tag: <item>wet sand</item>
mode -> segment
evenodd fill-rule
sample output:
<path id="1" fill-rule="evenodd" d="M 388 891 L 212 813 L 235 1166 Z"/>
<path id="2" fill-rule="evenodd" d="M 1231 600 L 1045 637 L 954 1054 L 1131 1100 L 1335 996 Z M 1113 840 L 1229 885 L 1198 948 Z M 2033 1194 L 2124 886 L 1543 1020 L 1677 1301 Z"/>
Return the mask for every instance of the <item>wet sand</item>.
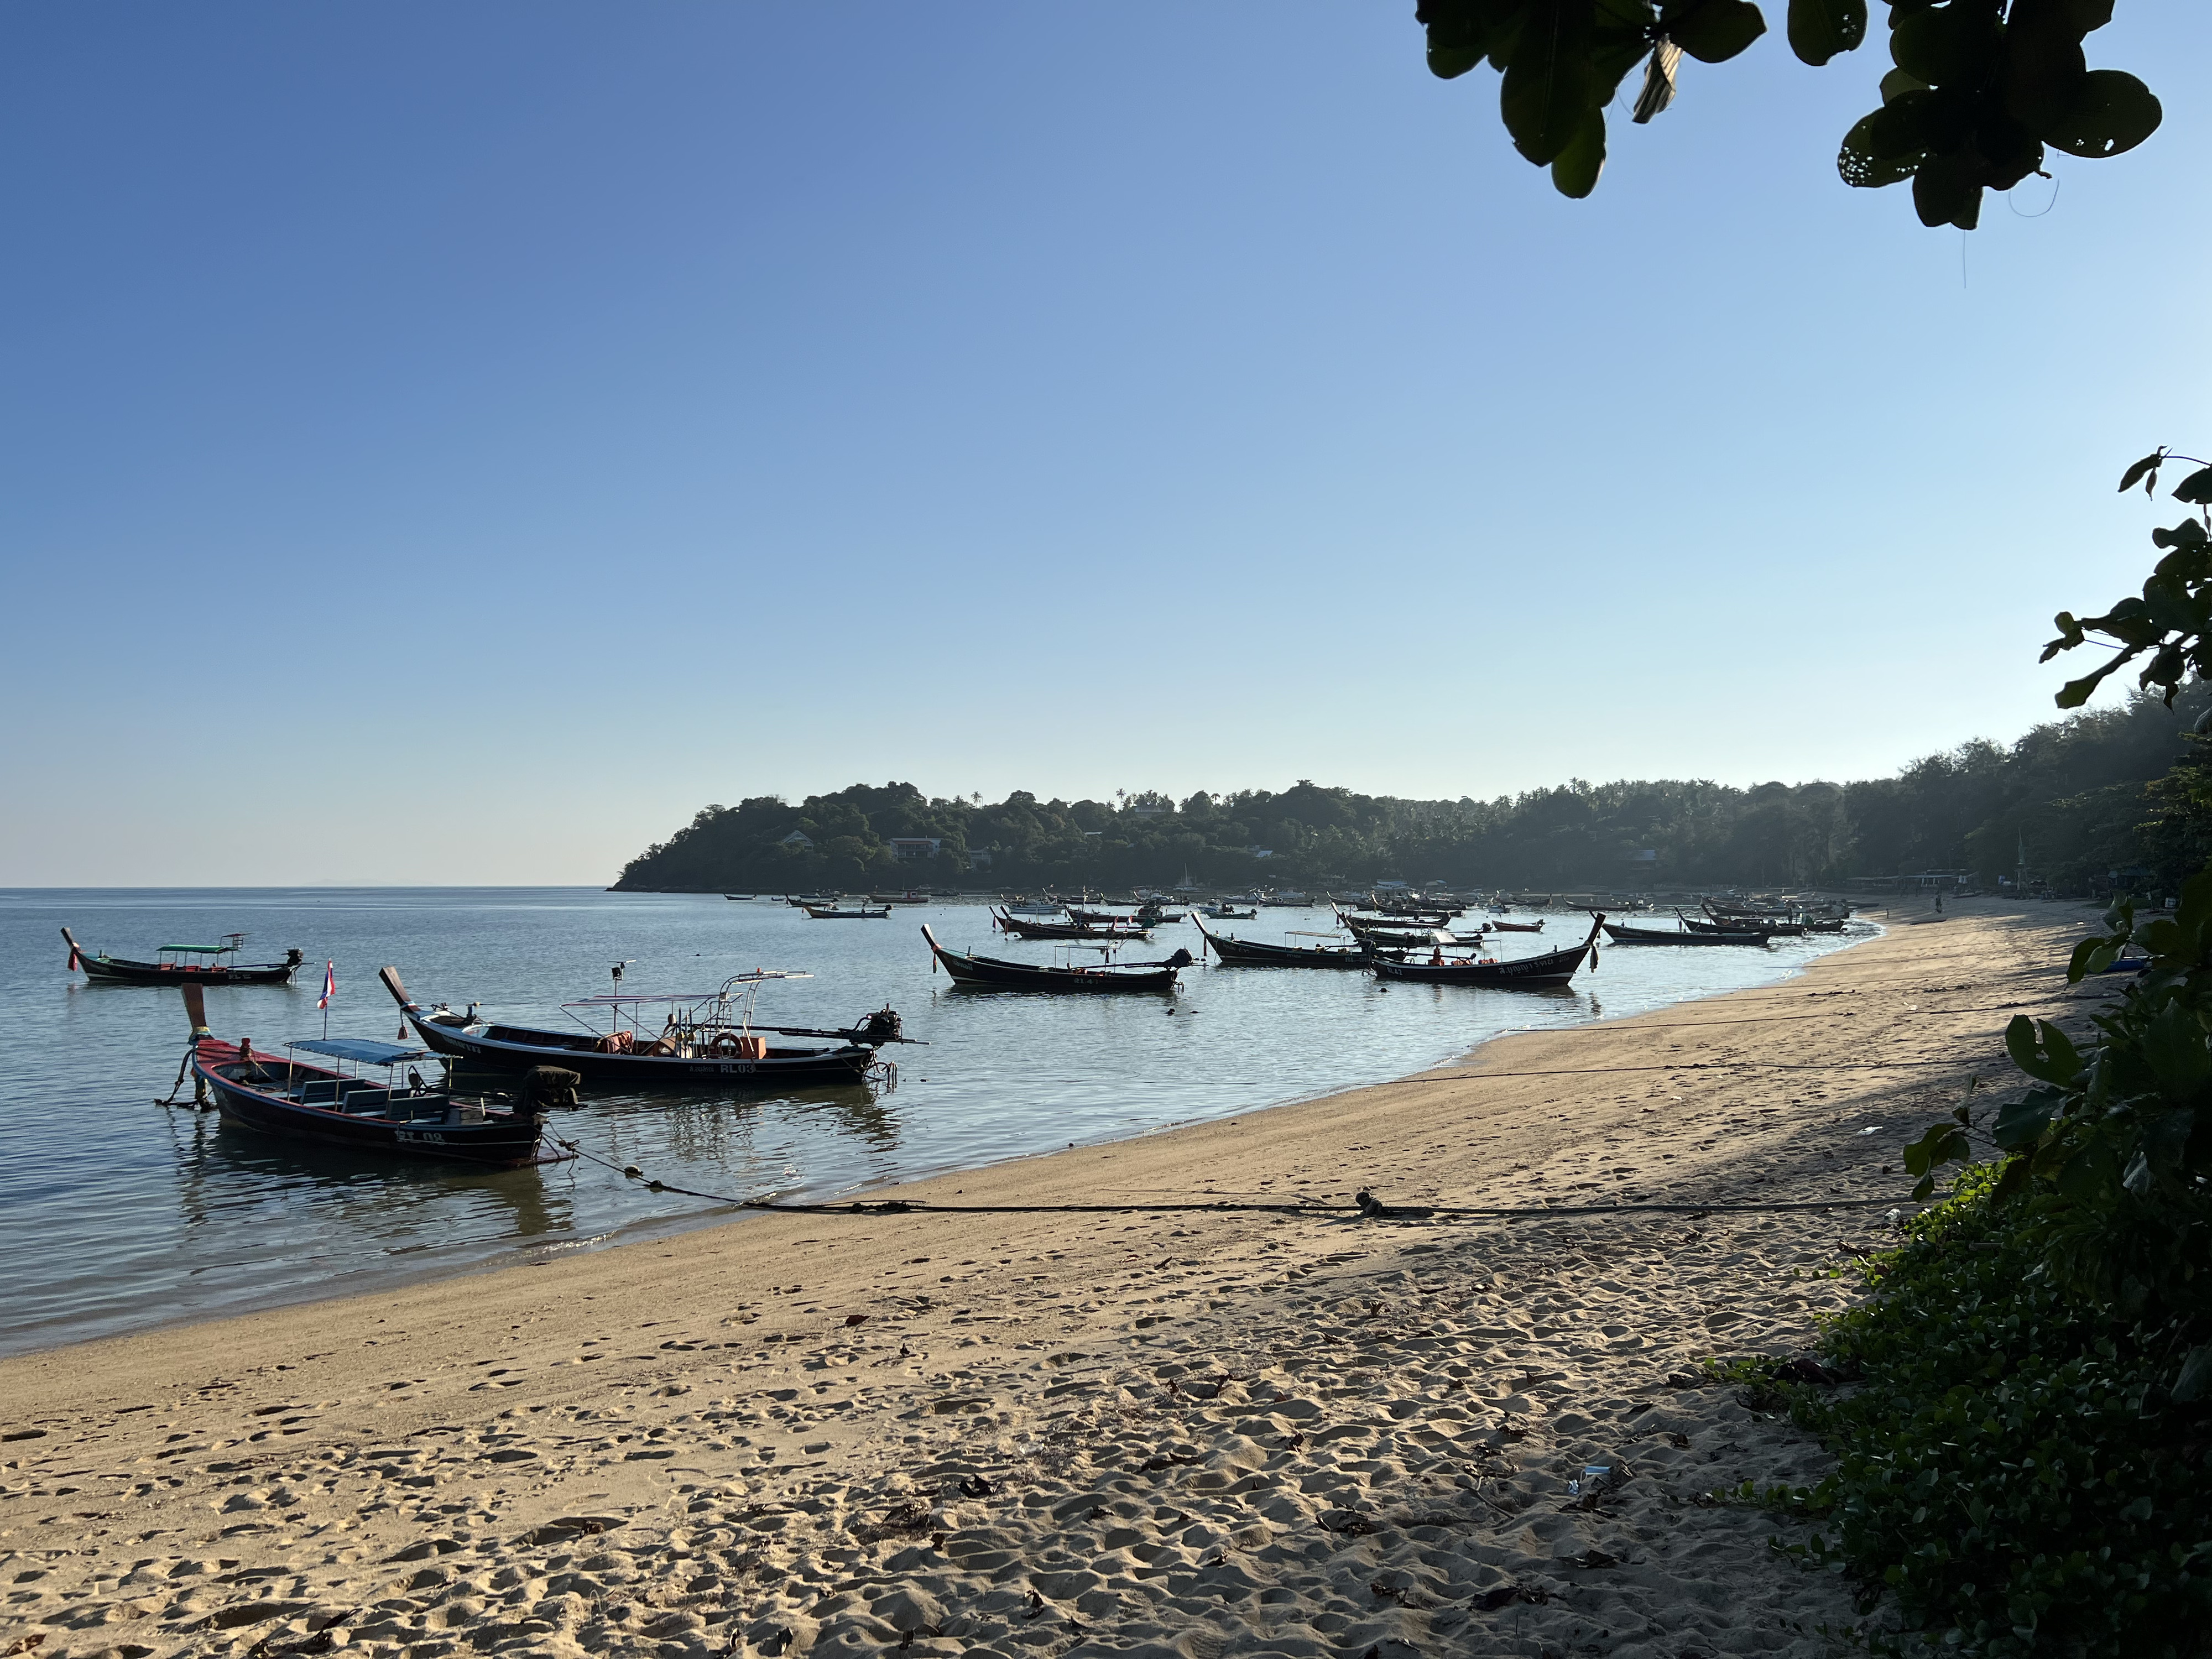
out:
<path id="1" fill-rule="evenodd" d="M 1130 1205 L 1103 1215 L 774 1217 L 481 1274 L 0 1361 L 0 1655 L 595 1653 L 1250 1654 L 1820 1654 L 1854 1618 L 1846 1589 L 1771 1552 L 1772 1517 L 1706 1494 L 1820 1475 L 1820 1448 L 1695 1371 L 1707 1355 L 1796 1351 L 1856 1288 L 1830 1270 L 1885 1237 L 1911 1187 L 1897 1151 L 1958 1102 L 1972 1073 L 2010 1087 L 2000 1033 L 2012 1012 L 2081 1015 L 2062 970 L 2088 911 L 1970 902 L 1816 962 L 1796 980 L 1619 1022 L 1496 1040 L 1455 1066 L 1312 1103 L 917 1184 L 898 1195 L 939 1201 Z M 1549 1208 L 1510 1220 L 1168 1212 L 1141 1206 L 1194 1198 L 1345 1204 L 1363 1187 L 1389 1205 Z M 1611 1469 L 1596 1492 L 1570 1492 L 1589 1464 Z"/>

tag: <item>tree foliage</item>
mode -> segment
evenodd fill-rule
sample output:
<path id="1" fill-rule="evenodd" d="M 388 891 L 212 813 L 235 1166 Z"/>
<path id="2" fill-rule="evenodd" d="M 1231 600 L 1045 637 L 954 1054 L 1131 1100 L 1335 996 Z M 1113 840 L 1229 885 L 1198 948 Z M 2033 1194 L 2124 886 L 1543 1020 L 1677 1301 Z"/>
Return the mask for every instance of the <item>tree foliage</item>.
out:
<path id="1" fill-rule="evenodd" d="M 1880 80 L 1881 105 L 1850 128 L 1838 153 L 1838 170 L 1847 185 L 1873 188 L 1908 181 L 1923 223 L 1974 228 L 1985 189 L 2005 190 L 2043 168 L 2050 150 L 2089 159 L 2118 155 L 2143 142 L 2160 124 L 2160 105 L 2140 79 L 2119 70 L 2088 69 L 2084 40 L 2111 20 L 2114 0 L 1887 0 L 1887 44 L 1893 67 Z M 1606 159 L 1606 111 L 1632 70 L 1644 70 L 1632 118 L 1647 123 L 1673 102 L 1681 58 L 1717 64 L 1741 54 L 1768 27 L 1751 0 L 1419 0 L 1415 17 L 1426 28 L 1428 67 L 1441 78 L 1462 76 L 1485 63 L 1500 73 L 1500 113 L 1516 150 L 1534 164 L 1548 167 L 1560 192 L 1578 198 L 1593 191 Z M 1797 58 L 1816 67 L 1860 47 L 1869 27 L 1869 0 L 1787 0 L 1787 39 Z"/>
<path id="2" fill-rule="evenodd" d="M 2102 615 L 2081 619 L 2063 611 L 2054 620 L 2059 635 L 2045 647 L 2042 661 L 2094 641 L 2116 650 L 2117 654 L 2088 674 L 2068 683 L 2056 696 L 2059 708 L 2082 706 L 2107 677 L 2148 653 L 2150 659 L 2137 678 L 2142 689 L 2155 688 L 2170 706 L 2186 680 L 2212 678 L 2212 465 L 2162 447 L 2128 467 L 2118 486 L 2123 494 L 2141 484 L 2148 496 L 2154 495 L 2166 462 L 2182 461 L 2194 469 L 2172 488 L 2172 496 L 2196 510 L 2172 527 L 2153 530 L 2151 539 L 2162 554 L 2137 597 L 2124 599 Z"/>
<path id="3" fill-rule="evenodd" d="M 2203 745 L 2184 745 L 2184 726 L 2212 695 L 2192 688 L 2172 711 L 2151 695 L 2038 727 L 2008 746 L 1980 740 L 1914 763 L 1892 779 L 1736 787 L 1705 781 L 1578 781 L 1489 800 L 1413 800 L 1300 782 L 1289 790 L 1195 793 L 1179 802 L 1155 792 L 1071 803 L 1017 791 L 1000 803 L 927 798 L 911 785 L 858 786 L 791 804 L 772 796 L 711 808 L 624 868 L 620 886 L 650 890 L 802 890 L 829 885 L 983 887 L 1172 884 L 1186 872 L 1207 886 L 1352 886 L 1382 878 L 1577 892 L 1630 887 L 1803 886 L 1934 868 L 1970 868 L 1988 885 L 2014 871 L 2024 847 L 2037 878 L 2063 892 L 2106 891 L 2115 874 L 2169 888 L 2201 862 L 2195 848 L 2212 844 L 2212 789 L 2205 787 Z M 889 846 L 899 836 L 939 839 L 938 857 L 902 863 Z"/>

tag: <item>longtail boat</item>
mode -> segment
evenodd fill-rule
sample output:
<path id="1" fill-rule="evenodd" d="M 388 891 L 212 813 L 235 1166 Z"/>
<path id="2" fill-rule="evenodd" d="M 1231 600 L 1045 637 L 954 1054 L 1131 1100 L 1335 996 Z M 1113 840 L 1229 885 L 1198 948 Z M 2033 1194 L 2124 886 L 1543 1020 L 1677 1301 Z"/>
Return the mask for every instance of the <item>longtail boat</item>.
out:
<path id="1" fill-rule="evenodd" d="M 1714 919 L 1692 917 L 1678 909 L 1675 914 L 1682 925 L 1694 932 L 1704 933 L 1740 933 L 1755 931 L 1778 937 L 1803 937 L 1808 930 L 1803 923 L 1769 919 L 1751 920 L 1736 918 Z"/>
<path id="2" fill-rule="evenodd" d="M 1006 910 L 994 911 L 993 927 L 1013 937 L 1029 939 L 1064 940 L 1149 940 L 1150 929 L 1133 924 L 1048 921 L 1017 917 Z"/>
<path id="3" fill-rule="evenodd" d="M 1771 936 L 1765 931 L 1703 933 L 1689 929 L 1670 930 L 1638 927 L 1606 923 L 1603 929 L 1614 944 L 1624 945 L 1766 945 Z"/>
<path id="4" fill-rule="evenodd" d="M 812 920 L 888 919 L 891 911 L 888 905 L 872 909 L 864 906 L 848 909 L 832 905 L 807 904 L 801 907 Z"/>
<path id="5" fill-rule="evenodd" d="M 921 930 L 931 950 L 936 964 L 943 967 L 957 987 L 1025 991 L 1096 994 L 1173 991 L 1180 969 L 1194 965 L 1188 949 L 1179 949 L 1163 961 L 1150 963 L 1103 963 L 1097 966 L 1062 966 L 1030 963 L 953 951 L 940 945 L 927 924 Z"/>
<path id="6" fill-rule="evenodd" d="M 395 968 L 386 965 L 378 975 L 422 1042 L 441 1055 L 497 1069 L 522 1070 L 549 1063 L 570 1067 L 589 1079 L 648 1086 L 781 1086 L 789 1083 L 858 1084 L 878 1076 L 878 1048 L 904 1041 L 898 1014 L 885 1007 L 842 1030 L 759 1025 L 752 1018 L 760 988 L 769 981 L 812 977 L 799 971 L 761 969 L 732 977 L 715 993 L 672 994 L 615 993 L 562 1005 L 581 1029 L 558 1030 L 479 1020 L 474 1006 L 458 1014 L 442 1004 L 427 1008 L 410 998 Z M 771 1044 L 775 1036 L 828 1038 L 830 1047 Z M 662 1022 L 657 1032 L 645 1028 L 655 1016 Z"/>
<path id="7" fill-rule="evenodd" d="M 1596 914 L 1589 936 L 1577 946 L 1540 955 L 1505 960 L 1466 957 L 1423 960 L 1417 954 L 1399 958 L 1378 955 L 1371 965 L 1381 980 L 1505 988 L 1542 988 L 1568 984 L 1587 959 L 1595 969 L 1598 933 L 1604 924 L 1603 914 Z"/>
<path id="8" fill-rule="evenodd" d="M 105 953 L 88 953 L 75 939 L 69 927 L 59 929 L 69 948 L 69 970 L 82 970 L 89 982 L 171 986 L 186 983 L 210 986 L 289 983 L 305 956 L 297 947 L 288 951 L 283 963 L 246 965 L 227 959 L 240 951 L 246 935 L 231 933 L 214 945 L 166 945 L 159 948 L 155 962 L 115 958 Z"/>
<path id="9" fill-rule="evenodd" d="M 1494 920 L 1486 924 L 1487 930 L 1493 932 L 1540 933 L 1545 924 L 1541 919 L 1531 923 L 1523 923 Z"/>
<path id="10" fill-rule="evenodd" d="M 283 1056 L 254 1049 L 249 1038 L 233 1043 L 216 1040 L 206 1026 L 200 985 L 183 987 L 193 1030 L 188 1064 L 198 1094 L 210 1097 L 225 1121 L 252 1129 L 373 1152 L 503 1168 L 560 1161 L 571 1154 L 541 1150 L 544 1114 L 551 1107 L 575 1104 L 574 1071 L 540 1066 L 526 1073 L 517 1097 L 462 1097 L 443 1084 L 426 1085 L 415 1063 L 434 1059 L 428 1049 L 363 1039 L 329 1038 L 289 1042 Z M 381 1080 L 362 1074 L 367 1070 L 381 1071 Z M 300 1060 L 301 1054 L 334 1065 Z"/>
<path id="11" fill-rule="evenodd" d="M 1297 945 L 1244 940 L 1211 931 L 1194 918 L 1202 939 L 1200 955 L 1210 950 L 1224 965 L 1365 969 L 1374 959 L 1374 948 L 1362 941 L 1347 945 Z"/>

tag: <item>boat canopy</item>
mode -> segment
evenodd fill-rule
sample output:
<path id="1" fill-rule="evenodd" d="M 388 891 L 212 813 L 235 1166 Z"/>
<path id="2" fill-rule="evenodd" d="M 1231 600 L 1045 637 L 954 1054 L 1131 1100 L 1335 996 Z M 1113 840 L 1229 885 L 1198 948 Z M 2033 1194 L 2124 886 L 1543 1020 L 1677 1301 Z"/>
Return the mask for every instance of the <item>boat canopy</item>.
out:
<path id="1" fill-rule="evenodd" d="M 291 1048 L 363 1064 L 389 1066 L 431 1057 L 428 1049 L 406 1047 L 374 1040 L 337 1038 L 305 1040 L 288 1044 Z"/>
<path id="2" fill-rule="evenodd" d="M 813 978 L 811 972 L 763 969 L 730 977 L 719 992 L 680 994 L 605 994 L 562 1004 L 563 1008 L 614 1007 L 646 1004 L 697 1003 L 729 999 L 735 988 L 781 980 Z"/>
<path id="3" fill-rule="evenodd" d="M 159 946 L 161 951 L 189 954 L 223 954 L 236 951 L 239 947 L 235 945 L 228 944 L 216 945 L 167 944 Z"/>

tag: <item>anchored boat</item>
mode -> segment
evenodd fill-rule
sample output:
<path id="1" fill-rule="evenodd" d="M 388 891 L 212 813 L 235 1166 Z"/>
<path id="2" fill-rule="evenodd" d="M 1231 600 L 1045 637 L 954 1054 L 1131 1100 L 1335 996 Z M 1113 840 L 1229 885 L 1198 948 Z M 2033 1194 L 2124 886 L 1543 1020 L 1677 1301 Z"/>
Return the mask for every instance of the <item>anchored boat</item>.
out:
<path id="1" fill-rule="evenodd" d="M 1443 957 L 1440 946 L 1426 961 L 1414 954 L 1400 958 L 1378 956 L 1372 963 L 1378 978 L 1388 981 L 1474 986 L 1497 988 L 1540 988 L 1566 985 L 1588 959 L 1594 966 L 1596 941 L 1604 921 L 1602 915 L 1596 915 L 1589 936 L 1578 946 L 1535 956 L 1509 959 Z"/>
<path id="2" fill-rule="evenodd" d="M 1164 961 L 1150 963 L 1103 962 L 1096 966 L 1036 964 L 952 951 L 939 945 L 928 925 L 921 929 L 935 958 L 958 986 L 994 989 L 1097 994 L 1174 991 L 1179 969 L 1194 964 L 1188 950 L 1181 948 Z"/>
<path id="3" fill-rule="evenodd" d="M 90 982 L 173 986 L 185 983 L 222 986 L 288 983 L 304 957 L 300 949 L 290 949 L 281 963 L 243 964 L 229 959 L 240 951 L 246 937 L 243 933 L 227 934 L 215 945 L 166 945 L 160 947 L 155 962 L 110 957 L 106 953 L 88 953 L 75 939 L 68 927 L 59 930 L 70 950 L 69 969 L 83 971 Z"/>
<path id="4" fill-rule="evenodd" d="M 844 1029 L 772 1027 L 753 1023 L 759 989 L 767 983 L 813 976 L 801 971 L 763 969 L 732 976 L 717 992 L 700 994 L 611 994 L 562 1005 L 580 1029 L 559 1030 L 490 1022 L 440 1006 L 426 1008 L 409 997 L 395 968 L 386 965 L 379 976 L 422 1042 L 441 1055 L 498 1069 L 523 1070 L 546 1063 L 568 1067 L 588 1079 L 643 1086 L 690 1085 L 780 1086 L 793 1083 L 856 1084 L 890 1077 L 891 1068 L 877 1055 L 880 1046 L 904 1042 L 898 1014 L 886 1006 Z M 830 1038 L 830 1046 L 804 1047 L 771 1043 L 771 1037 Z M 657 1015 L 662 1023 L 656 1032 L 648 1028 Z"/>
<path id="5" fill-rule="evenodd" d="M 574 1072 L 545 1066 L 526 1074 L 517 1097 L 465 1097 L 422 1079 L 416 1064 L 434 1058 L 425 1048 L 352 1038 L 313 1039 L 289 1043 L 283 1056 L 254 1049 L 249 1038 L 233 1043 L 216 1040 L 207 1028 L 200 985 L 183 988 L 193 1031 L 188 1063 L 198 1095 L 210 1097 L 226 1121 L 257 1130 L 368 1152 L 502 1168 L 559 1161 L 568 1154 L 541 1150 L 544 1114 L 550 1107 L 574 1104 Z"/>

